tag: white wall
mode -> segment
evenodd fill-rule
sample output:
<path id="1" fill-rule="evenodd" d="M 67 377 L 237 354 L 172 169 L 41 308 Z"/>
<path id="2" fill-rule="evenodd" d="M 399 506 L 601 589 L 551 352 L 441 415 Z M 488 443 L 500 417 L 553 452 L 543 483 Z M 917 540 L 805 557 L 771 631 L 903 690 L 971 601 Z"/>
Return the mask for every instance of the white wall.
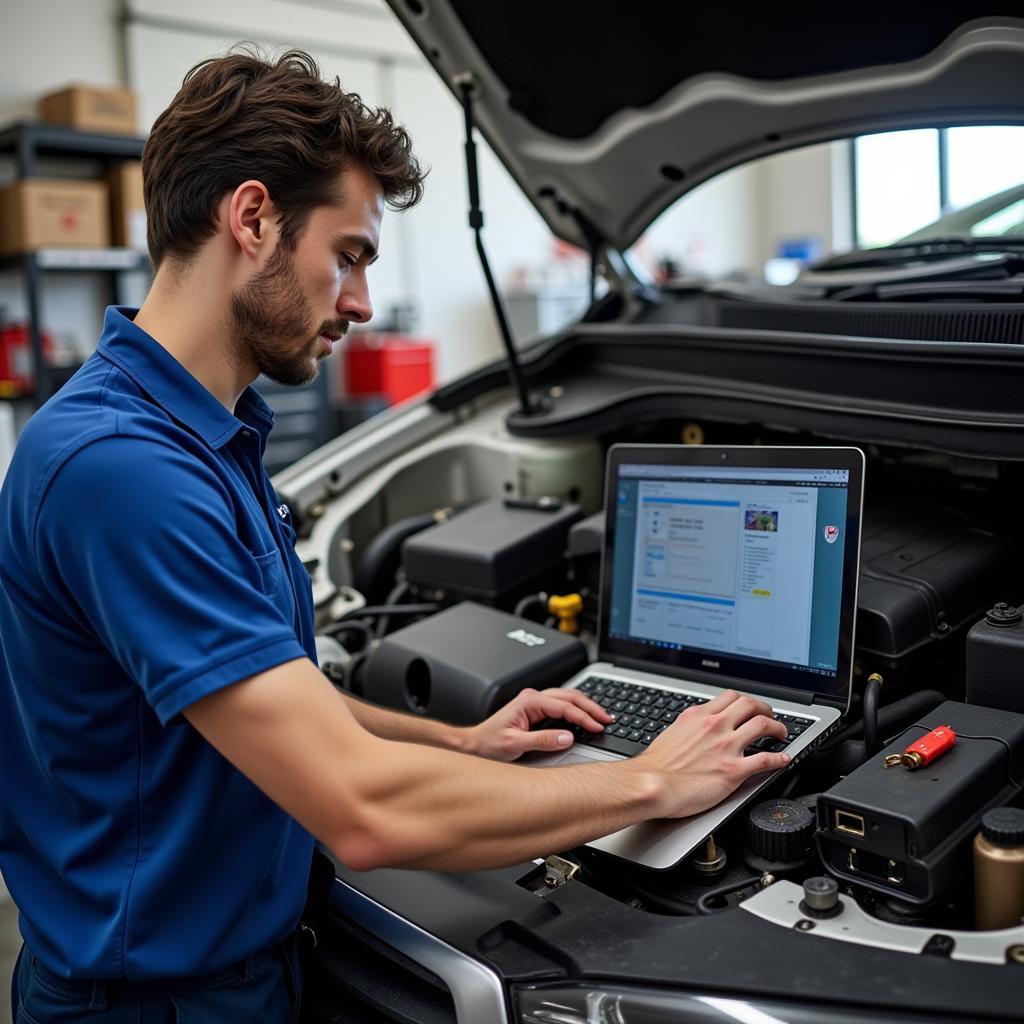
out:
<path id="1" fill-rule="evenodd" d="M 677 261 L 684 275 L 719 278 L 727 275 L 756 273 L 759 269 L 757 258 L 760 247 L 759 177 L 757 168 L 741 167 L 727 172 L 704 184 L 678 201 L 656 220 L 633 250 L 653 273 L 659 259 L 670 257 Z"/>
<path id="2" fill-rule="evenodd" d="M 766 260 L 776 255 L 781 240 L 804 237 L 818 238 L 823 252 L 849 244 L 851 233 L 848 223 L 848 159 L 843 144 L 828 144 L 768 157 L 725 173 L 704 184 L 669 208 L 646 232 L 634 250 L 652 271 L 660 258 L 669 257 L 677 261 L 684 273 L 701 277 L 760 276 Z"/>
<path id="3" fill-rule="evenodd" d="M 822 252 L 829 251 L 831 244 L 831 167 L 828 146 L 813 146 L 789 153 L 780 154 L 764 159 L 759 167 L 758 204 L 762 218 L 761 223 L 760 256 L 762 261 L 776 255 L 779 242 L 785 239 L 805 237 L 817 239 Z"/>
<path id="4" fill-rule="evenodd" d="M 661 257 L 672 257 L 687 274 L 718 278 L 728 275 L 761 275 L 765 261 L 777 255 L 780 242 L 796 238 L 817 238 L 823 255 L 851 247 L 853 238 L 849 149 L 847 142 L 835 142 L 770 156 L 717 177 L 675 203 L 650 227 L 634 250 L 651 270 Z"/>
<path id="5" fill-rule="evenodd" d="M 0 125 L 15 119 L 34 117 L 37 97 L 71 82 L 100 85 L 120 85 L 123 79 L 119 26 L 117 20 L 118 0 L 2 0 L 0 41 Z"/>
<path id="6" fill-rule="evenodd" d="M 852 209 L 850 201 L 850 164 L 848 142 L 838 142 L 816 145 L 766 158 L 759 163 L 757 204 L 761 214 L 760 248 L 759 253 L 761 262 L 776 255 L 779 242 L 790 238 L 811 237 L 819 239 L 822 255 L 851 247 L 853 238 Z"/>

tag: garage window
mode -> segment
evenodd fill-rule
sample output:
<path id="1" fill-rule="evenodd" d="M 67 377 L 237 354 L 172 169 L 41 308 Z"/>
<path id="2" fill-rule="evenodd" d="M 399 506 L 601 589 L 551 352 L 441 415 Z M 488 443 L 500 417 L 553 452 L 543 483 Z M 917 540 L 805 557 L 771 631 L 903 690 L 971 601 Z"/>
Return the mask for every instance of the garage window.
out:
<path id="1" fill-rule="evenodd" d="M 972 126 L 951 128 L 892 132 L 859 137 L 854 141 L 854 221 L 858 246 L 886 245 L 924 229 L 935 236 L 943 233 L 943 218 L 979 203 L 978 217 L 965 226 L 963 218 L 949 222 L 948 234 L 997 235 L 1019 233 L 1024 218 L 1024 126 Z M 984 199 L 1007 191 L 1005 207 L 980 209 Z M 1012 190 L 1021 185 L 1019 196 Z"/>

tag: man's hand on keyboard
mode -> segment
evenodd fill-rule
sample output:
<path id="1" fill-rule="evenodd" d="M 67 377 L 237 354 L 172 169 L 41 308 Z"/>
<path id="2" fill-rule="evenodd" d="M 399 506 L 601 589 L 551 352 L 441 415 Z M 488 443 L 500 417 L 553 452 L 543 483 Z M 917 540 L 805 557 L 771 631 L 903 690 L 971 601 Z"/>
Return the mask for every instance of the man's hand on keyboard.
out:
<path id="1" fill-rule="evenodd" d="M 770 705 L 727 690 L 706 703 L 688 708 L 633 761 L 659 773 L 663 780 L 662 817 L 684 817 L 708 809 L 721 801 L 753 774 L 781 769 L 789 762 L 789 755 L 762 751 L 744 756 L 745 749 L 764 736 L 785 740 L 787 731 L 785 725 L 773 719 Z"/>
<path id="2" fill-rule="evenodd" d="M 484 721 L 468 730 L 471 737 L 469 752 L 494 760 L 511 761 L 530 751 L 552 751 L 569 749 L 573 742 L 573 734 L 567 727 L 542 728 L 531 732 L 531 727 L 546 720 L 560 720 L 591 733 L 599 733 L 614 720 L 601 706 L 576 689 L 550 688 L 542 691 L 525 689 L 506 705 Z"/>

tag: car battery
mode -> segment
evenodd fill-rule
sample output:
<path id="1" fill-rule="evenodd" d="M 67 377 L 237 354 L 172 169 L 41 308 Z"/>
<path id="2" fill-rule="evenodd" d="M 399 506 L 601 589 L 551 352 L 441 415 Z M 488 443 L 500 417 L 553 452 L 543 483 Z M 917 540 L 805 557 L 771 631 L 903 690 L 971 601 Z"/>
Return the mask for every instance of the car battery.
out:
<path id="1" fill-rule="evenodd" d="M 1024 715 L 948 701 L 906 730 L 886 748 L 819 797 L 817 843 L 823 861 L 833 875 L 917 905 L 928 904 L 952 891 L 956 879 L 970 870 L 971 840 L 986 809 L 1007 804 L 1017 797 L 1024 783 Z M 900 764 L 886 766 L 886 757 L 892 758 L 943 725 L 956 732 L 956 741 L 944 754 L 914 771 Z"/>
<path id="2" fill-rule="evenodd" d="M 899 672 L 937 652 L 982 615 L 997 596 L 1007 592 L 1007 575 L 1013 564 L 1011 545 L 947 509 L 918 502 L 901 502 L 866 508 L 862 540 L 856 641 L 858 661 L 865 670 L 886 669 Z M 956 669 L 961 664 L 957 654 Z"/>
<path id="3" fill-rule="evenodd" d="M 420 590 L 441 590 L 449 597 L 468 599 L 492 606 L 511 608 L 520 597 L 539 589 L 552 589 L 565 575 L 565 557 L 569 528 L 583 516 L 580 506 L 547 498 L 530 499 L 493 499 L 474 506 L 448 521 L 426 529 L 407 540 L 403 547 L 402 563 L 408 580 Z"/>
<path id="4" fill-rule="evenodd" d="M 586 648 L 577 638 L 497 610 L 467 601 L 386 636 L 370 655 L 362 673 L 363 696 L 376 703 L 437 718 L 454 724 L 473 724 L 483 720 L 526 687 L 559 686 L 587 664 Z"/>

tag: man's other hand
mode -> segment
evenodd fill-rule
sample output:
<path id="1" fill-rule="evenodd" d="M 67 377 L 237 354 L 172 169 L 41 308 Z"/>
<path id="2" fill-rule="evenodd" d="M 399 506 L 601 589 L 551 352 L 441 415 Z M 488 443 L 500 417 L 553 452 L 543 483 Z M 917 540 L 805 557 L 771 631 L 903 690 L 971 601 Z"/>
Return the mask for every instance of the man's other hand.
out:
<path id="1" fill-rule="evenodd" d="M 577 690 L 564 688 L 551 688 L 540 691 L 528 688 L 522 691 L 510 702 L 483 722 L 467 730 L 470 740 L 467 749 L 476 755 L 499 761 L 512 761 L 528 751 L 553 751 L 569 749 L 573 742 L 573 734 L 566 728 L 549 728 L 531 731 L 532 726 L 547 719 L 562 720 L 596 733 L 615 720 L 596 703 Z"/>
<path id="2" fill-rule="evenodd" d="M 744 756 L 744 749 L 764 735 L 785 740 L 786 727 L 772 718 L 772 708 L 761 701 L 726 690 L 707 703 L 688 708 L 634 761 L 658 773 L 662 780 L 661 817 L 681 817 L 694 814 L 716 805 L 754 774 L 781 769 L 789 762 L 788 754 L 760 752 Z"/>

